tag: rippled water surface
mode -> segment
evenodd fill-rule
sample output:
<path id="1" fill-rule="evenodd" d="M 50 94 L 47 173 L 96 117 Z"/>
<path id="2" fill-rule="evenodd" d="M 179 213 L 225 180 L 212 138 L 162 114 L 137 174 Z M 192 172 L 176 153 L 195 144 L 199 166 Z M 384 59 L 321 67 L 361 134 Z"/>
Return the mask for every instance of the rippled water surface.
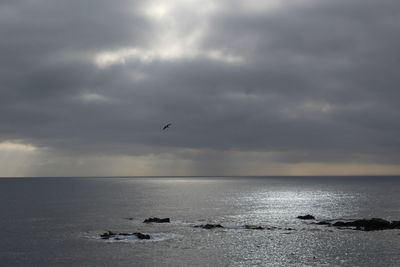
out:
<path id="1" fill-rule="evenodd" d="M 246 177 L 170 178 L 48 178 L 0 179 L 0 224 L 2 232 L 0 246 L 0 266 L 7 266 L 400 266 L 400 230 L 392 230 L 367 232 L 335 229 L 331 227 L 313 225 L 295 218 L 299 215 L 312 214 L 319 219 L 352 219 L 378 217 L 391 220 L 400 220 L 400 177 Z M 98 236 L 106 230 L 149 233 L 152 240 L 142 240 L 132 237 L 121 240 L 101 240 Z M 171 217 L 171 224 L 144 224 L 143 220 L 151 216 Z M 225 228 L 210 230 L 192 227 L 204 223 L 221 223 Z M 244 228 L 245 223 L 277 228 L 273 230 L 249 230 Z"/>

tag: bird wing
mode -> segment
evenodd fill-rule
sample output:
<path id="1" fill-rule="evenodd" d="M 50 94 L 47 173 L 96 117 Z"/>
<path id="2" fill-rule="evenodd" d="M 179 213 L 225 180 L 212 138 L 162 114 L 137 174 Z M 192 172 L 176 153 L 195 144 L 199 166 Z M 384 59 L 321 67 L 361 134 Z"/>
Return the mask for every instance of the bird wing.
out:
<path id="1" fill-rule="evenodd" d="M 164 130 L 170 127 L 171 123 L 169 123 L 163 127 L 163 131 Z"/>

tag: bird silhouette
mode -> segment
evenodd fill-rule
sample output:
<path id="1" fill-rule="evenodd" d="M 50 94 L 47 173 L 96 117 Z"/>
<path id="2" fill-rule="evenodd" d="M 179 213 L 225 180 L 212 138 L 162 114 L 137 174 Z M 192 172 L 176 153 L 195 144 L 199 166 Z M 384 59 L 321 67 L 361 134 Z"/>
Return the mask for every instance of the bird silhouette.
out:
<path id="1" fill-rule="evenodd" d="M 165 130 L 171 126 L 171 123 L 169 123 L 165 125 L 162 130 Z"/>

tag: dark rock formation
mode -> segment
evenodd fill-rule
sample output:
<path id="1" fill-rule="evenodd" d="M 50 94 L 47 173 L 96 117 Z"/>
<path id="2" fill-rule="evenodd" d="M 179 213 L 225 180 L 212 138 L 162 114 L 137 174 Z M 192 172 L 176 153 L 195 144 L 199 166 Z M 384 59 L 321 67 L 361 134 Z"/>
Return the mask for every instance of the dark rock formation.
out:
<path id="1" fill-rule="evenodd" d="M 219 228 L 225 228 L 220 224 L 207 224 L 203 225 L 199 225 L 193 226 L 196 228 L 210 229 Z"/>
<path id="2" fill-rule="evenodd" d="M 149 239 L 151 238 L 150 235 L 141 233 L 139 232 L 134 233 L 132 234 L 134 235 L 140 239 Z"/>
<path id="3" fill-rule="evenodd" d="M 261 226 L 253 225 L 245 225 L 245 227 L 244 225 L 245 229 L 258 230 L 264 230 L 265 228 Z"/>
<path id="4" fill-rule="evenodd" d="M 391 227 L 394 229 L 400 229 L 400 221 L 392 221 L 391 223 Z"/>
<path id="5" fill-rule="evenodd" d="M 347 225 L 347 222 L 339 221 L 336 222 L 332 224 L 332 225 L 336 227 L 342 227 L 349 226 L 351 225 Z"/>
<path id="6" fill-rule="evenodd" d="M 168 223 L 170 222 L 170 218 L 161 218 L 163 219 L 155 217 L 151 217 L 149 218 L 144 220 L 144 223 Z"/>
<path id="7" fill-rule="evenodd" d="M 379 218 L 373 218 L 369 219 L 361 219 L 349 221 L 337 221 L 333 223 L 326 221 L 313 222 L 312 224 L 332 226 L 340 228 L 348 228 L 356 230 L 369 231 L 383 230 L 394 229 L 400 229 L 400 221 L 390 221 L 392 222 Z"/>
<path id="8" fill-rule="evenodd" d="M 361 219 L 345 221 L 341 221 L 329 220 L 313 222 L 310 224 L 323 225 L 332 226 L 340 228 L 348 228 L 356 230 L 367 231 L 385 230 L 390 229 L 400 229 L 400 221 L 389 221 L 379 218 L 372 218 L 370 219 Z M 309 220 L 313 220 L 316 218 L 311 215 L 306 215 L 304 216 L 298 216 L 297 219 Z M 334 224 L 330 222 L 335 221 Z"/>
<path id="9" fill-rule="evenodd" d="M 130 233 L 123 233 L 125 232 L 118 233 L 110 231 L 107 231 L 102 234 L 100 234 L 100 237 L 107 240 L 111 238 L 114 238 L 114 240 L 122 240 L 124 239 L 119 236 L 135 236 L 139 239 L 149 239 L 151 238 L 150 235 L 141 233 L 140 232 Z"/>
<path id="10" fill-rule="evenodd" d="M 305 220 L 315 220 L 315 217 L 309 214 L 303 216 L 299 216 L 296 218 L 300 219 Z"/>
<path id="11" fill-rule="evenodd" d="M 319 225 L 331 225 L 331 223 L 327 221 L 321 221 L 316 223 Z"/>
<path id="12" fill-rule="evenodd" d="M 392 222 L 379 218 L 373 218 L 371 219 L 361 219 L 353 221 L 346 222 L 340 221 L 335 222 L 332 226 L 341 227 L 355 227 L 356 230 L 371 231 L 379 230 L 394 229 L 399 227 L 400 226 L 398 222 L 396 221 Z"/>
<path id="13" fill-rule="evenodd" d="M 113 237 L 117 235 L 118 234 L 108 230 L 99 236 L 103 239 L 110 239 L 108 238 Z"/>

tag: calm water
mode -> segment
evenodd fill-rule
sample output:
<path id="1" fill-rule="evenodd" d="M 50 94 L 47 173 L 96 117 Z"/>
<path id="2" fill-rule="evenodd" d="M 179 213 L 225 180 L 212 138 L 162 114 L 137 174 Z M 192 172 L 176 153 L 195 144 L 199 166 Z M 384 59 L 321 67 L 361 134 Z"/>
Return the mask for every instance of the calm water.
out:
<path id="1" fill-rule="evenodd" d="M 297 215 L 312 214 L 321 219 L 379 217 L 387 219 L 400 220 L 400 177 L 343 177 L 243 178 L 68 178 L 0 179 L 0 223 L 1 229 L 0 266 L 400 266 L 400 230 L 393 230 L 368 232 L 332 229 L 331 227 L 317 226 L 296 219 Z M 97 237 L 106 229 L 131 232 L 138 231 L 152 234 L 154 239 L 150 241 L 104 241 Z M 245 224 L 257 224 L 284 228 L 291 227 L 296 231 L 280 230 L 248 230 L 241 228 Z M 168 224 L 143 224 L 142 220 L 151 216 L 170 217 L 172 222 Z M 223 224 L 227 229 L 208 230 L 192 227 L 194 225 L 208 222 Z"/>

